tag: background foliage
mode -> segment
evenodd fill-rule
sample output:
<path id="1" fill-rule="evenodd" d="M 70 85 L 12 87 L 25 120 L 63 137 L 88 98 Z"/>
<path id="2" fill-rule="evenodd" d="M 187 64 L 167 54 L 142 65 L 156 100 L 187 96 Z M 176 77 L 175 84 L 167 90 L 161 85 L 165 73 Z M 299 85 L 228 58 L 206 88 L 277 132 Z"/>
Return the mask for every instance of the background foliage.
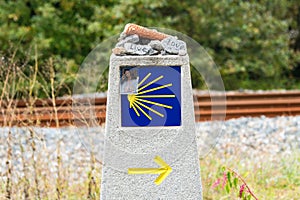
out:
<path id="1" fill-rule="evenodd" d="M 47 73 L 50 64 L 54 66 L 56 83 L 62 85 L 67 85 L 70 89 L 76 77 L 76 73 L 85 56 L 102 41 L 109 37 L 122 32 L 125 24 L 131 22 L 150 27 L 163 27 L 173 29 L 186 34 L 200 43 L 209 53 L 219 67 L 227 90 L 238 89 L 291 89 L 300 87 L 300 2 L 296 0 L 276 0 L 272 1 L 264 0 L 255 1 L 223 0 L 180 1 L 170 0 L 151 1 L 131 0 L 124 1 L 110 0 L 93 1 L 75 0 L 51 0 L 47 1 L 31 0 L 1 0 L 0 5 L 0 54 L 2 58 L 2 65 L 8 60 L 22 66 L 22 72 L 30 77 L 32 72 L 31 68 L 38 63 L 39 69 L 38 78 L 47 83 Z M 193 74 L 193 87 L 202 88 L 203 84 L 199 75 Z M 63 95 L 71 91 L 60 89 L 57 95 Z M 16 97 L 24 96 L 20 90 Z M 43 97 L 47 95 L 42 92 L 38 96 Z M 4 76 L 0 76 L 0 83 L 3 82 Z M 26 80 L 19 84 L 27 85 Z M 37 93 L 41 89 L 36 86 Z"/>

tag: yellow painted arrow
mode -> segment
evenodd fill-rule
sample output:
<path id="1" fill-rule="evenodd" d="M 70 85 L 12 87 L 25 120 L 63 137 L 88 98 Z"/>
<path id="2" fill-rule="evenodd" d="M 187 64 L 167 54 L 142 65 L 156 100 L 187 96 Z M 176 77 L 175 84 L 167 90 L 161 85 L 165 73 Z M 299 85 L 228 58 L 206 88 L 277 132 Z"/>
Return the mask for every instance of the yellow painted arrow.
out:
<path id="1" fill-rule="evenodd" d="M 161 166 L 161 168 L 129 168 L 128 170 L 128 174 L 160 174 L 156 180 L 155 181 L 154 180 L 155 184 L 160 185 L 167 176 L 172 172 L 172 168 L 163 160 L 158 156 L 157 155 L 154 159 L 154 160 L 157 164 Z"/>

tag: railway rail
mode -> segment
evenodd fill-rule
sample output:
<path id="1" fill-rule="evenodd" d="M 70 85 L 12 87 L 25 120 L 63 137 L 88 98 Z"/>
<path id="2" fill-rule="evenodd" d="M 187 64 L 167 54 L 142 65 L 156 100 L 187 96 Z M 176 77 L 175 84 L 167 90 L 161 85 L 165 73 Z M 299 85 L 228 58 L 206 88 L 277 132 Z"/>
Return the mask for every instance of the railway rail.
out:
<path id="1" fill-rule="evenodd" d="M 30 101 L 19 100 L 9 101 L 4 101 L 0 102 L 0 126 L 22 126 L 26 125 L 35 126 L 51 127 L 91 125 L 99 124 L 103 125 L 105 121 L 106 109 L 106 98 L 84 99 L 69 99 L 57 99 L 53 102 L 51 99 Z M 263 115 L 268 117 L 272 117 L 284 115 L 300 115 L 300 91 L 279 92 L 250 93 L 227 93 L 226 96 L 217 94 L 199 94 L 194 96 L 195 117 L 196 121 L 203 121 L 223 119 L 231 119 L 245 116 L 254 117 Z"/>

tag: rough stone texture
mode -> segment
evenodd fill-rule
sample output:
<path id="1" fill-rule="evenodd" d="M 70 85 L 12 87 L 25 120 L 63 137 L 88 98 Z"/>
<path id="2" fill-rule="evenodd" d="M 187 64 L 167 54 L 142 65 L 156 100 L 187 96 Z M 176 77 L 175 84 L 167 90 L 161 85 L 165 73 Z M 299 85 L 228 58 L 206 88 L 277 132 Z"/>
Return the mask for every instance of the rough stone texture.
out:
<path id="1" fill-rule="evenodd" d="M 124 29 L 124 30 L 120 35 L 118 42 L 112 52 L 116 55 L 120 56 L 127 55 L 139 55 L 143 56 L 146 55 L 150 55 L 150 56 L 159 54 L 164 55 L 176 55 L 183 56 L 187 54 L 186 42 L 180 40 L 175 36 L 171 36 L 163 33 L 134 24 L 127 24 Z"/>
<path id="2" fill-rule="evenodd" d="M 118 56 L 112 55 L 110 62 L 109 83 L 107 105 L 106 130 L 103 172 L 102 170 L 101 200 L 132 199 L 168 199 L 172 200 L 193 199 L 202 200 L 202 191 L 199 162 L 195 137 L 195 123 L 189 61 L 189 56 L 183 56 L 168 55 L 164 56 Z M 137 66 L 141 67 L 146 66 L 181 66 L 181 74 L 182 78 L 181 95 L 182 125 L 178 127 L 137 127 L 133 128 L 121 127 L 120 93 L 119 88 L 120 80 L 120 66 Z M 153 183 L 158 175 L 128 175 L 127 168 L 156 168 L 159 166 L 152 160 L 158 155 L 171 166 L 173 170 L 169 176 L 158 186 Z"/>
<path id="3" fill-rule="evenodd" d="M 158 40 L 153 40 L 149 42 L 151 43 L 147 44 L 152 48 L 156 50 L 160 51 L 164 49 L 160 41 Z"/>
<path id="4" fill-rule="evenodd" d="M 114 47 L 116 48 L 112 49 L 112 53 L 116 55 L 124 55 L 126 53 L 126 49 L 123 47 Z"/>
<path id="5" fill-rule="evenodd" d="M 178 52 L 178 54 L 179 56 L 183 56 L 187 54 L 187 49 L 180 49 Z"/>
<path id="6" fill-rule="evenodd" d="M 168 52 L 174 54 L 179 54 L 180 49 L 181 50 L 181 54 L 183 54 L 183 51 L 186 51 L 186 43 L 182 41 L 177 39 L 174 37 L 168 37 L 166 38 L 161 42 L 164 49 Z"/>
<path id="7" fill-rule="evenodd" d="M 126 25 L 124 29 L 124 33 L 128 35 L 136 34 L 140 36 L 141 37 L 150 39 L 155 40 L 161 40 L 167 37 L 168 37 L 168 35 L 163 33 L 157 32 L 156 30 L 152 30 L 135 24 L 130 23 Z"/>
<path id="8" fill-rule="evenodd" d="M 151 47 L 147 45 L 142 45 L 130 43 L 126 43 L 125 42 L 124 47 L 127 53 L 131 54 L 142 55 L 146 55 L 151 49 Z"/>
<path id="9" fill-rule="evenodd" d="M 144 45 L 148 45 L 149 44 L 151 40 L 146 38 L 140 38 L 139 44 Z"/>
<path id="10" fill-rule="evenodd" d="M 135 43 L 139 42 L 139 36 L 135 34 L 134 35 L 130 35 L 119 41 L 116 45 L 116 47 L 124 47 L 124 44 L 127 43 Z"/>
<path id="11" fill-rule="evenodd" d="M 150 55 L 156 55 L 160 53 L 160 52 L 151 48 L 148 53 Z"/>
<path id="12" fill-rule="evenodd" d="M 127 24 L 125 27 L 123 32 L 121 33 L 115 48 L 112 50 L 113 54 L 120 56 L 129 55 L 142 55 L 140 56 L 148 55 L 152 56 L 153 55 L 174 55 L 185 56 L 187 53 L 186 43 L 180 40 L 175 36 L 171 36 L 163 33 L 134 24 Z"/>

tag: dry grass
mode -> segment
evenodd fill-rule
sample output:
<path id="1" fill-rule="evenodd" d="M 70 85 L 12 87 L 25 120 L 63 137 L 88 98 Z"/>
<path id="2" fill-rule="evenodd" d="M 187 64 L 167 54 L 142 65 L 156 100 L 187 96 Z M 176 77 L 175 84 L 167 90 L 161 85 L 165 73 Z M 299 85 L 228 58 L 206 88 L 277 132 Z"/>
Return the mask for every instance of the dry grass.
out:
<path id="1" fill-rule="evenodd" d="M 63 81 L 59 82 L 56 78 L 53 61 L 51 59 L 43 69 L 44 78 L 36 78 L 40 71 L 37 56 L 33 65 L 28 67 L 26 61 L 24 65 L 18 66 L 14 61 L 14 55 L 5 63 L 0 63 L 0 87 L 2 88 L 0 92 L 0 115 L 8 117 L 1 124 L 9 129 L 7 133 L 0 133 L 5 134 L 7 138 L 0 144 L 6 151 L 6 158 L 0 162 L 4 164 L 6 170 L 2 173 L 0 170 L 0 199 L 100 199 L 101 166 L 96 160 L 94 154 L 84 153 L 87 157 L 88 162 L 78 161 L 78 167 L 71 164 L 69 159 L 62 156 L 64 152 L 62 141 L 58 140 L 55 152 L 51 151 L 45 144 L 44 134 L 31 127 L 39 125 L 39 121 L 30 121 L 22 122 L 22 125 L 27 131 L 14 137 L 12 130 L 13 126 L 11 119 L 16 117 L 16 104 L 13 103 L 15 98 L 20 97 L 29 99 L 29 103 L 26 108 L 29 114 L 34 108 L 34 103 L 38 100 L 37 94 L 42 91 L 46 94 L 50 94 L 47 98 L 52 99 L 56 116 L 53 120 L 55 121 L 56 127 L 59 127 L 57 116 L 57 109 L 55 103 L 55 94 L 62 88 L 67 91 L 71 91 L 69 88 L 65 89 Z M 212 184 L 219 176 L 220 168 L 224 165 L 237 170 L 244 178 L 251 187 L 259 199 L 285 199 L 297 199 L 300 195 L 300 153 L 296 152 L 288 157 L 283 155 L 278 155 L 271 163 L 269 160 L 269 155 L 261 155 L 261 162 L 257 162 L 239 155 L 220 155 L 215 152 L 210 154 L 201 161 L 203 191 L 204 199 L 237 199 L 236 194 L 228 195 L 222 190 L 214 190 L 211 188 Z M 19 163 L 20 169 L 17 169 L 15 163 Z M 46 85 L 50 81 L 50 88 Z M 16 147 L 20 151 L 13 151 Z M 55 165 L 50 165 L 50 163 L 55 163 Z"/>
<path id="2" fill-rule="evenodd" d="M 34 113 L 36 100 L 39 100 L 38 96 L 42 93 L 46 98 L 52 100 L 54 116 L 49 125 L 54 122 L 56 128 L 59 128 L 57 108 L 55 103 L 56 95 L 61 90 L 68 91 L 67 95 L 71 95 L 71 90 L 64 82 L 64 78 L 57 78 L 55 71 L 55 63 L 51 58 L 48 63 L 42 64 L 38 64 L 38 53 L 35 47 L 35 54 L 34 63 L 30 64 L 29 61 L 24 61 L 20 66 L 15 60 L 16 52 L 12 52 L 11 57 L 5 59 L 0 61 L 0 124 L 8 130 L 1 133 L 3 138 L 0 144 L 0 149 L 5 149 L 6 155 L 3 161 L 1 157 L 1 164 L 4 163 L 5 170 L 2 172 L 0 167 L 0 199 L 99 199 L 100 176 L 101 168 L 91 153 L 89 161 L 85 163 L 79 162 L 78 166 L 84 165 L 78 168 L 71 165 L 62 155 L 62 151 L 66 151 L 62 147 L 63 141 L 57 141 L 55 153 L 48 147 L 45 143 L 44 133 L 32 128 L 40 125 L 40 120 L 34 120 L 28 119 L 17 122 L 11 119 L 17 119 L 20 114 L 16 108 L 18 100 L 26 100 L 26 107 L 22 110 L 23 114 L 29 114 L 33 116 L 40 116 Z M 22 126 L 23 133 L 17 133 L 12 130 L 16 124 Z M 40 113 L 41 117 L 48 113 Z M 80 182 L 74 178 L 79 176 Z M 87 157 L 90 154 L 86 153 Z M 82 121 L 83 124 L 87 123 Z"/>
<path id="3" fill-rule="evenodd" d="M 30 199 L 100 199 L 101 165 L 97 163 L 93 154 L 90 154 L 89 161 L 84 169 L 78 169 L 71 166 L 67 160 L 60 156 L 62 149 L 57 150 L 56 157 L 56 168 L 51 168 L 48 163 L 53 162 L 50 150 L 40 145 L 36 145 L 35 161 L 31 159 L 22 159 L 23 173 L 18 172 L 12 165 L 12 170 L 3 175 L 0 180 L 0 199 Z M 228 166 L 236 170 L 242 175 L 259 199 L 269 199 L 296 200 L 300 193 L 300 181 L 299 172 L 300 154 L 295 152 L 293 155 L 285 156 L 278 155 L 278 158 L 271 163 L 263 156 L 261 162 L 255 163 L 246 158 L 237 157 L 236 155 L 225 155 L 221 156 L 216 153 L 212 153 L 200 161 L 201 165 L 201 169 L 204 199 L 237 199 L 237 191 L 229 195 L 222 189 L 212 189 L 212 184 L 220 175 L 220 168 L 224 165 Z M 26 151 L 22 151 L 20 155 L 12 154 L 11 162 L 14 163 L 19 157 L 23 157 L 33 152 L 30 140 L 29 143 L 23 147 Z M 80 182 L 73 178 L 79 174 L 82 178 Z M 30 134 L 23 136 L 30 139 Z M 7 181 L 10 176 L 11 182 Z M 78 163 L 79 167 L 83 163 Z"/>
<path id="4" fill-rule="evenodd" d="M 54 153 L 47 145 L 44 145 L 41 137 L 42 133 L 34 132 L 35 138 L 31 138 L 33 129 L 21 134 L 17 134 L 18 141 L 10 141 L 12 146 L 19 145 L 21 151 L 15 150 L 10 152 L 6 159 L 9 160 L 11 165 L 5 167 L 7 168 L 5 173 L 0 175 L 0 199 L 99 199 L 100 194 L 99 193 L 101 169 L 101 165 L 96 162 L 92 154 L 90 156 L 90 162 L 84 161 L 78 161 L 78 166 L 73 166 L 69 160 L 71 157 L 63 157 L 62 154 L 66 155 L 66 149 L 61 148 L 60 144 L 56 145 L 57 149 Z M 86 156 L 88 157 L 89 153 L 85 152 Z"/>

